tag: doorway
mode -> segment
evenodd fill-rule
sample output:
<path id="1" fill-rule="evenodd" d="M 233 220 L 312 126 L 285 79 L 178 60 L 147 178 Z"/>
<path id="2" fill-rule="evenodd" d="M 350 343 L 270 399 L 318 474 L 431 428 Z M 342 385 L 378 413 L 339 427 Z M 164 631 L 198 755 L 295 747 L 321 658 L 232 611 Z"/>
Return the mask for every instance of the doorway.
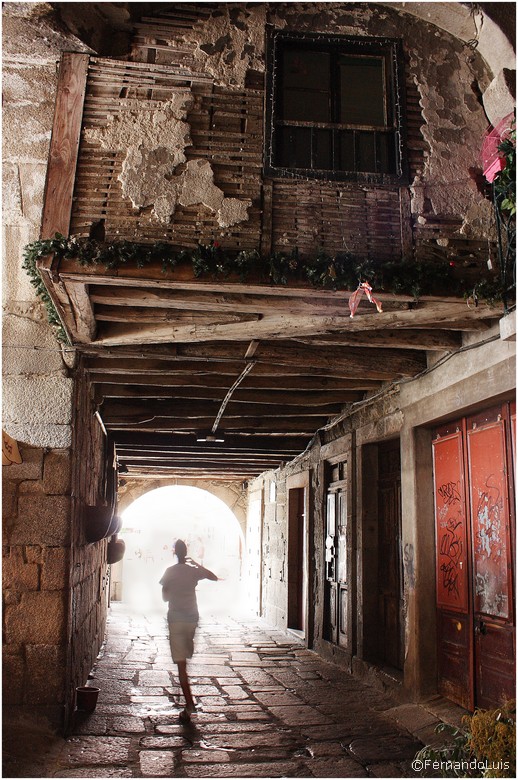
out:
<path id="1" fill-rule="evenodd" d="M 445 425 L 434 432 L 433 445 L 436 543 L 436 601 L 437 605 L 439 692 L 468 709 L 497 707 L 504 699 L 515 697 L 515 633 L 513 581 L 514 515 L 515 405 L 507 403 Z"/>
<path id="2" fill-rule="evenodd" d="M 382 664 L 399 670 L 403 669 L 404 642 L 403 631 L 403 587 L 401 544 L 401 468 L 400 441 L 399 439 L 378 444 L 378 591 L 378 630 L 382 640 L 378 646 L 378 659 Z"/>
<path id="3" fill-rule="evenodd" d="M 300 632 L 305 636 L 306 626 L 307 558 L 306 545 L 306 488 L 301 487 L 288 490 L 288 628 Z"/>
<path id="4" fill-rule="evenodd" d="M 352 654 L 354 643 L 352 624 L 351 603 L 353 596 L 352 588 L 353 542 L 351 519 L 351 490 L 349 464 L 347 458 L 336 462 L 327 462 L 326 467 L 327 476 L 326 509 L 325 557 L 324 620 L 324 638 Z"/>
<path id="5" fill-rule="evenodd" d="M 231 606 L 238 610 L 244 608 L 246 589 L 242 586 L 244 541 L 242 531 L 235 515 L 222 500 L 208 491 L 196 487 L 179 485 L 162 487 L 149 491 L 132 502 L 122 514 L 123 523 L 120 535 L 125 542 L 126 552 L 122 561 L 112 567 L 112 594 L 114 590 L 114 580 L 118 581 L 120 598 L 138 611 L 164 611 L 159 581 L 166 568 L 177 562 L 173 552 L 175 539 L 180 538 L 186 542 L 189 556 L 216 574 L 219 580 L 217 589 L 209 581 L 201 580 L 197 587 L 198 601 L 203 612 L 217 615 Z"/>

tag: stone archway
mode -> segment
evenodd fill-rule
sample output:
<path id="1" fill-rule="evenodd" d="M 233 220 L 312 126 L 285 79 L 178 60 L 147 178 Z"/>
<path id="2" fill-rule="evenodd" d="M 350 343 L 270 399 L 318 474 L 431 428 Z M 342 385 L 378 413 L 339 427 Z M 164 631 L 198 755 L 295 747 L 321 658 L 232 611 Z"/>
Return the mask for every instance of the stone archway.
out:
<path id="1" fill-rule="evenodd" d="M 126 551 L 123 560 L 113 565 L 111 571 L 111 598 L 115 601 L 123 600 L 136 610 L 152 611 L 163 609 L 159 579 L 167 567 L 175 562 L 173 551 L 176 537 L 186 540 L 189 553 L 194 559 L 216 573 L 220 581 L 216 589 L 206 582 L 201 582 L 198 587 L 200 611 L 213 613 L 227 613 L 226 604 L 237 606 L 236 594 L 242 591 L 241 585 L 244 571 L 243 562 L 245 551 L 243 524 L 245 517 L 243 505 L 238 517 L 236 509 L 243 492 L 240 485 L 238 493 L 228 484 L 176 481 L 166 484 L 161 480 L 149 480 L 129 485 L 118 505 L 118 511 L 122 518 L 121 538 L 125 541 Z"/>
<path id="2" fill-rule="evenodd" d="M 212 494 L 224 502 L 236 517 L 244 537 L 246 532 L 246 521 L 247 487 L 245 483 L 220 480 L 193 480 L 171 479 L 134 480 L 121 478 L 119 482 L 118 497 L 118 513 L 120 514 L 128 508 L 131 503 L 144 494 L 161 487 L 170 486 L 187 486 L 200 488 Z"/>

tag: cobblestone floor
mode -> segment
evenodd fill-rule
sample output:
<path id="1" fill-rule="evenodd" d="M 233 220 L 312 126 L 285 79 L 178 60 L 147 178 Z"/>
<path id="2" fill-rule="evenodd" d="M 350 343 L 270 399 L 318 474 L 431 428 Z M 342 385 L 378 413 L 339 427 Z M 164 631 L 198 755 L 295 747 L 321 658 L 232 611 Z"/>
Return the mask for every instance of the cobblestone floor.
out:
<path id="1" fill-rule="evenodd" d="M 38 754 L 38 740 L 29 739 L 23 756 L 8 752 L 3 777 L 204 777 L 321 777 L 419 777 L 410 766 L 417 749 L 435 739 L 434 728 L 441 720 L 455 720 L 455 708 L 438 699 L 426 706 L 395 704 L 388 695 L 354 678 L 305 649 L 300 639 L 251 619 L 232 619 L 227 622 L 202 622 L 197 632 L 196 651 L 189 668 L 198 713 L 190 725 L 181 725 L 177 716 L 183 705 L 167 638 L 167 627 L 163 614 L 134 615 L 123 604 L 114 603 L 110 611 L 107 640 L 90 684 L 101 688 L 97 707 L 91 715 L 77 712 L 70 737 L 47 744 Z"/>

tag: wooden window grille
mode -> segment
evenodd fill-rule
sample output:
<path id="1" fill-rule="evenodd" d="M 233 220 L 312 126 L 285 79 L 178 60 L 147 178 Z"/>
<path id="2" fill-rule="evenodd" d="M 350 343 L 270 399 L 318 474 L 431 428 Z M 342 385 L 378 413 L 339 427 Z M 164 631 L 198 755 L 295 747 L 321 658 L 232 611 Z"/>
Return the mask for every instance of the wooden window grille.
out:
<path id="1" fill-rule="evenodd" d="M 405 176 L 403 132 L 403 105 L 400 43 L 391 39 L 275 33 L 270 36 L 268 52 L 268 82 L 266 158 L 266 175 L 352 180 L 388 184 L 400 183 Z"/>

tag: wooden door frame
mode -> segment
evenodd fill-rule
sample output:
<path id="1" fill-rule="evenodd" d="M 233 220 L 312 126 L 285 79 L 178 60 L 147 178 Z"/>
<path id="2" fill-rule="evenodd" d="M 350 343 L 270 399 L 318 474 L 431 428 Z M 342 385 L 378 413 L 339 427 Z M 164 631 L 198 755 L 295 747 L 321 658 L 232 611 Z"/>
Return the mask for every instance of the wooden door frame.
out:
<path id="1" fill-rule="evenodd" d="M 314 624 L 313 610 L 309 608 L 309 584 L 314 575 L 313 552 L 314 547 L 313 540 L 313 527 L 311 510 L 312 504 L 310 497 L 310 470 L 287 476 L 286 482 L 287 498 L 287 511 L 288 533 L 290 520 L 290 491 L 304 489 L 304 516 L 305 514 L 303 549 L 302 553 L 304 570 L 303 587 L 305 591 L 303 595 L 304 623 L 304 633 L 306 642 L 310 647 L 313 640 Z M 286 595 L 287 602 L 286 609 L 287 620 L 289 613 L 289 580 Z"/>
<path id="2" fill-rule="evenodd" d="M 357 623 L 355 618 L 357 598 L 357 570 L 356 551 L 357 539 L 353 497 L 355 486 L 355 463 L 353 443 L 354 439 L 353 433 L 349 433 L 321 447 L 320 471 L 322 483 L 322 534 L 325 542 L 327 516 L 327 498 L 330 482 L 329 471 L 334 465 L 347 461 L 347 481 L 346 502 L 348 517 L 348 535 L 349 539 L 347 567 L 349 572 L 349 576 L 347 596 L 348 601 L 347 608 L 348 619 L 347 632 L 347 646 L 332 643 L 329 639 L 325 640 L 326 644 L 331 645 L 346 654 L 349 663 L 356 652 L 357 646 L 357 639 L 356 635 Z M 324 595 L 326 584 L 324 553 L 324 544 L 321 551 L 323 571 L 322 582 L 322 592 Z M 325 609 L 322 618 L 322 624 L 323 638 L 325 634 Z"/>

